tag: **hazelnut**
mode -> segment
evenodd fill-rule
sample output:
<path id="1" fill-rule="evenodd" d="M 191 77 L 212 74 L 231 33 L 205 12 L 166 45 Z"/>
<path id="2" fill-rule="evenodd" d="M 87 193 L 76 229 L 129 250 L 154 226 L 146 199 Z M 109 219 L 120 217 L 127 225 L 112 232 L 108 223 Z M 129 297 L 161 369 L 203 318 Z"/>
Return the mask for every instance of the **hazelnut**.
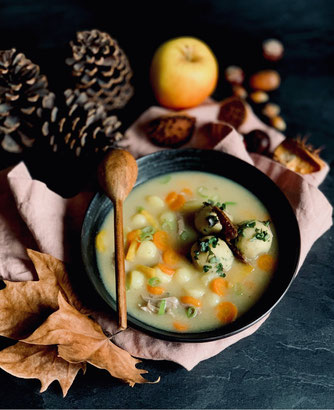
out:
<path id="1" fill-rule="evenodd" d="M 233 96 L 234 94 L 235 96 L 243 99 L 247 98 L 247 92 L 245 88 L 239 85 L 234 85 L 232 88 L 233 92 Z"/>
<path id="2" fill-rule="evenodd" d="M 279 40 L 275 39 L 266 39 L 262 44 L 263 56 L 268 60 L 272 61 L 276 61 L 280 60 L 283 56 L 284 52 L 284 48 L 282 43 Z"/>
<path id="3" fill-rule="evenodd" d="M 241 68 L 237 66 L 230 66 L 225 69 L 225 78 L 229 83 L 234 84 L 242 84 L 244 80 L 245 76 L 243 71 L 242 68 Z"/>
<path id="4" fill-rule="evenodd" d="M 271 122 L 270 120 L 272 126 L 281 131 L 285 131 L 286 129 L 286 124 L 282 117 L 278 116 L 271 118 Z"/>
<path id="5" fill-rule="evenodd" d="M 268 94 L 262 91 L 256 91 L 252 93 L 251 92 L 250 97 L 254 103 L 263 103 L 269 100 L 269 98 Z"/>
<path id="6" fill-rule="evenodd" d="M 258 72 L 251 76 L 250 81 L 250 85 L 254 90 L 271 91 L 277 89 L 279 86 L 281 81 L 280 76 L 278 72 L 274 70 L 264 70 Z"/>
<path id="7" fill-rule="evenodd" d="M 280 111 L 280 107 L 276 104 L 272 103 L 267 103 L 264 107 L 262 111 L 263 114 L 269 118 L 273 118 L 279 115 Z"/>

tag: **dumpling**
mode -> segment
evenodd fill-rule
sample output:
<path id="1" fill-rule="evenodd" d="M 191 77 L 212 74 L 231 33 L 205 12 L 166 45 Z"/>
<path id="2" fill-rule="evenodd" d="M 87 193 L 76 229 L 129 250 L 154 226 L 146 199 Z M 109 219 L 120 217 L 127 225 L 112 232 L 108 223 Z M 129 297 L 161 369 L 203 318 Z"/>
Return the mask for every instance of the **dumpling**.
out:
<path id="1" fill-rule="evenodd" d="M 232 252 L 226 243 L 226 242 L 221 239 L 214 236 L 205 236 L 193 244 L 191 251 L 191 255 L 195 266 L 204 272 L 213 272 L 218 274 L 221 273 L 226 272 L 231 269 L 233 263 L 234 257 Z"/>
<path id="2" fill-rule="evenodd" d="M 200 232 L 207 235 L 217 233 L 222 230 L 222 226 L 220 223 L 216 213 L 212 211 L 212 205 L 204 205 L 201 209 L 196 212 L 194 221 L 196 229 Z"/>
<path id="3" fill-rule="evenodd" d="M 272 242 L 273 235 L 270 228 L 268 223 L 255 220 L 246 221 L 239 224 L 239 232 L 238 237 L 235 244 L 242 254 L 246 259 L 252 259 L 256 257 L 262 253 L 267 253 L 270 249 Z"/>

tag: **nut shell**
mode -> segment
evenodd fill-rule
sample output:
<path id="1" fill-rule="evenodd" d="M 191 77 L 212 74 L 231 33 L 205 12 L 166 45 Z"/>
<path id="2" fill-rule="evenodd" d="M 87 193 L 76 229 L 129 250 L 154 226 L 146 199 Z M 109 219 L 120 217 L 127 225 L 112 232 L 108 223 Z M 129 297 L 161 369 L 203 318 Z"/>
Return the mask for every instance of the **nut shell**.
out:
<path id="1" fill-rule="evenodd" d="M 280 86 L 281 80 L 280 76 L 278 72 L 274 70 L 263 70 L 258 72 L 251 76 L 250 80 L 250 84 L 251 88 L 255 89 L 255 90 L 270 91 L 277 89 Z"/>
<path id="2" fill-rule="evenodd" d="M 287 138 L 275 149 L 273 158 L 276 161 L 287 167 L 289 169 L 295 172 L 302 174 L 307 174 L 319 171 L 325 166 L 324 162 L 319 156 L 312 146 L 305 144 L 305 141 L 298 139 L 289 139 Z"/>
<path id="3" fill-rule="evenodd" d="M 219 120 L 227 123 L 234 127 L 236 130 L 245 122 L 247 115 L 247 110 L 245 102 L 241 99 L 237 97 L 231 97 L 222 101 L 218 117 Z"/>

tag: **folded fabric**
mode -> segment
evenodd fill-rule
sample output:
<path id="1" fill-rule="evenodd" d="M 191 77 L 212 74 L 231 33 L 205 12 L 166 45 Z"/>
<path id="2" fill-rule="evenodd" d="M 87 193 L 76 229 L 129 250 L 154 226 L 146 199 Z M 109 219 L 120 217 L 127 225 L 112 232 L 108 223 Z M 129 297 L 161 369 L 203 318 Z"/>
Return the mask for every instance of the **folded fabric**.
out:
<path id="1" fill-rule="evenodd" d="M 0 277 L 7 280 L 30 280 L 34 278 L 34 271 L 26 255 L 25 247 L 30 247 L 52 255 L 62 260 L 76 263 L 80 257 L 80 230 L 84 215 L 93 193 L 83 192 L 73 198 L 65 199 L 48 189 L 44 183 L 31 179 L 25 164 L 21 163 L 10 171 L 6 170 L 0 173 Z M 286 195 L 295 211 L 301 231 L 302 243 L 300 265 L 314 242 L 332 225 L 332 207 L 317 187 L 326 175 L 326 170 L 311 176 L 301 176 L 270 160 L 258 155 L 249 155 L 244 146 L 241 136 L 234 130 L 214 148 L 236 156 L 258 167 L 277 183 Z M 269 315 L 254 325 L 236 335 L 213 342 L 197 344 L 178 343 L 159 340 L 132 329 L 128 329 L 114 337 L 115 342 L 136 357 L 160 360 L 170 360 L 180 364 L 189 370 L 201 361 L 217 354 L 232 344 L 256 331 Z M 130 128 L 126 133 L 129 150 L 137 157 L 158 149 L 147 140 L 140 129 L 143 123 L 167 111 L 158 107 L 151 107 Z M 190 111 L 197 119 L 195 139 L 187 145 L 206 148 L 204 137 L 200 130 L 200 125 L 217 117 L 217 104 L 211 103 L 196 108 Z M 284 139 L 283 135 L 261 123 L 252 113 L 249 117 L 250 123 L 242 125 L 250 129 L 264 127 L 270 136 L 272 149 Z M 93 316 L 107 332 L 113 333 L 117 326 L 108 312 L 95 311 Z"/>

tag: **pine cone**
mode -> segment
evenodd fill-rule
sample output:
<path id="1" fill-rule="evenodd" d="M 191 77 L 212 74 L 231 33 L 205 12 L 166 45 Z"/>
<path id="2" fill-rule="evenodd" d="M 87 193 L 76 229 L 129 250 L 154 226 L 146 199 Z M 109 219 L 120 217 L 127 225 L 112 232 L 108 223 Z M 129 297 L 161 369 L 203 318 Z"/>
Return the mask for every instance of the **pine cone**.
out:
<path id="1" fill-rule="evenodd" d="M 66 63 L 72 67 L 72 73 L 76 80 L 76 87 L 85 91 L 88 97 L 95 101 L 103 102 L 107 110 L 123 108 L 127 103 L 133 94 L 133 88 L 130 82 L 133 74 L 126 55 L 120 47 L 115 39 L 111 38 L 109 34 L 96 30 L 78 32 L 76 41 L 69 42 L 72 48 L 73 57 L 66 59 Z"/>
<path id="2" fill-rule="evenodd" d="M 36 120 L 36 111 L 41 106 L 42 100 L 45 96 L 49 95 L 48 84 L 46 76 L 40 74 L 40 68 L 25 57 L 25 55 L 16 51 L 15 48 L 10 50 L 0 50 L 0 139 L 2 148 L 7 151 L 17 153 L 22 152 L 23 148 L 32 146 L 34 142 L 36 134 L 33 128 Z"/>
<path id="3" fill-rule="evenodd" d="M 48 142 L 54 152 L 72 152 L 77 156 L 86 155 L 104 152 L 111 148 L 116 146 L 123 136 L 118 130 L 121 124 L 115 115 L 109 116 L 102 105 L 90 100 L 85 92 L 67 89 L 64 94 L 65 98 L 65 102 L 60 109 L 55 105 L 55 95 L 51 94 L 43 98 L 43 106 L 38 110 L 38 114 L 42 122 L 42 133 Z"/>

